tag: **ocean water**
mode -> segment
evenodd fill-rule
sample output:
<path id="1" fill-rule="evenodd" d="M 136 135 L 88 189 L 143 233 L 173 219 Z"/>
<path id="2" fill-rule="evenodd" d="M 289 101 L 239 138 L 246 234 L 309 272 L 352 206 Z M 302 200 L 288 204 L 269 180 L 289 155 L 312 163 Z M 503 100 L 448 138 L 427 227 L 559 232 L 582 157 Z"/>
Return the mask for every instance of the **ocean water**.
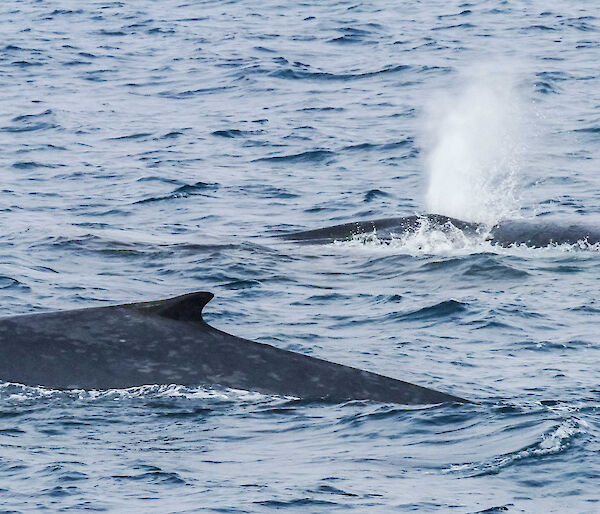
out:
<path id="1" fill-rule="evenodd" d="M 202 386 L 155 385 L 112 391 L 55 391 L 0 382 L 0 509 L 11 512 L 96 510 L 122 512 L 330 512 L 600 512 L 600 389 L 600 251 L 592 244 L 500 248 L 460 233 L 446 235 L 427 228 L 386 243 L 374 235 L 329 245 L 300 245 L 274 238 L 277 234 L 357 220 L 436 212 L 490 224 L 509 218 L 600 221 L 600 16 L 594 2 L 497 1 L 465 2 L 354 1 L 254 2 L 7 0 L 0 4 L 0 281 L 3 316 L 164 298 L 202 289 L 216 293 L 204 317 L 213 326 L 239 336 L 399 378 L 475 400 L 477 405 L 408 407 L 359 401 L 335 405 Z"/>

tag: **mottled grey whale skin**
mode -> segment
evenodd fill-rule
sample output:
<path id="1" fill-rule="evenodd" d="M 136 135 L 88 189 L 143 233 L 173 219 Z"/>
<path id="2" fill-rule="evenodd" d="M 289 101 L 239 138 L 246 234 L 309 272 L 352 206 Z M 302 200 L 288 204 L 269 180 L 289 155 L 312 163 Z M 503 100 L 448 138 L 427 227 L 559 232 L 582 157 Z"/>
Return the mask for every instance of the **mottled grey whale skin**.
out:
<path id="1" fill-rule="evenodd" d="M 515 245 L 522 245 L 539 248 L 555 244 L 575 244 L 583 242 L 594 244 L 600 242 L 600 231 L 593 226 L 580 223 L 532 220 L 515 220 L 503 221 L 491 227 L 480 223 L 468 222 L 438 214 L 425 214 L 400 217 L 354 222 L 317 229 L 280 235 L 284 239 L 307 243 L 328 243 L 350 239 L 361 234 L 375 233 L 380 240 L 384 240 L 401 235 L 414 232 L 426 222 L 432 227 L 442 231 L 457 229 L 468 235 L 481 234 L 486 240 L 503 247 Z"/>
<path id="2" fill-rule="evenodd" d="M 596 244 L 600 242 L 600 230 L 591 224 L 579 223 L 568 221 L 547 221 L 537 219 L 533 220 L 515 220 L 502 222 L 493 227 L 490 232 L 489 239 L 496 244 L 505 247 L 513 245 L 523 245 L 536 248 L 546 247 L 553 244 L 565 244 L 574 245 L 582 243 L 587 244 Z"/>
<path id="3" fill-rule="evenodd" d="M 56 389 L 100 389 L 123 388 L 148 384 L 215 385 L 264 393 L 335 402 L 358 399 L 405 404 L 434 404 L 448 402 L 470 403 L 463 399 L 391 378 L 233 336 L 209 326 L 202 318 L 202 309 L 214 296 L 208 292 L 196 292 L 166 300 L 11 317 L 0 320 L 0 380 L 34 386 L 44 386 Z"/>
<path id="4" fill-rule="evenodd" d="M 328 243 L 351 239 L 355 236 L 363 234 L 376 233 L 377 237 L 383 240 L 396 236 L 416 231 L 425 221 L 442 230 L 449 230 L 456 227 L 466 233 L 476 233 L 484 227 L 480 224 L 467 222 L 451 217 L 434 214 L 427 215 L 418 215 L 353 222 L 322 228 L 280 235 L 284 239 L 300 242 L 315 243 Z"/>

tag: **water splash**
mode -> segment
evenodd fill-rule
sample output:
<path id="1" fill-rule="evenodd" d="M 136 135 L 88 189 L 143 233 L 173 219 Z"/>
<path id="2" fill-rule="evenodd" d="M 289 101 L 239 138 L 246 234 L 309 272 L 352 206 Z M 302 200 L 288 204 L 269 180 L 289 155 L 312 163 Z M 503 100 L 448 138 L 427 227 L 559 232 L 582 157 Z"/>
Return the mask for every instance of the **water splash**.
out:
<path id="1" fill-rule="evenodd" d="M 550 455 L 555 455 L 567 451 L 571 446 L 575 438 L 588 432 L 589 426 L 586 421 L 575 418 L 570 418 L 564 420 L 547 433 L 543 433 L 539 441 L 515 451 L 494 457 L 489 461 L 453 465 L 446 471 L 466 473 L 471 476 L 478 477 L 499 473 L 503 469 L 523 460 L 538 459 Z"/>
<path id="2" fill-rule="evenodd" d="M 66 390 L 58 390 L 41 387 L 35 387 L 14 383 L 0 381 L 0 401 L 20 403 L 24 401 L 57 399 L 62 400 L 76 400 L 91 401 L 112 400 L 116 401 L 136 399 L 181 398 L 187 399 L 216 400 L 246 403 L 274 400 L 285 400 L 296 399 L 292 396 L 281 396 L 264 394 L 256 392 L 224 387 L 186 386 L 171 384 L 165 385 L 161 384 L 137 386 L 123 389 L 89 390 L 78 389 Z"/>
<path id="3" fill-rule="evenodd" d="M 517 212 L 519 204 L 517 185 L 523 147 L 523 108 L 517 91 L 515 75 L 501 67 L 479 67 L 464 75 L 459 88 L 434 100 L 428 110 L 425 144 L 431 150 L 426 153 L 425 169 L 428 175 L 428 186 L 425 197 L 427 211 L 492 225 L 504 218 Z"/>
<path id="4" fill-rule="evenodd" d="M 410 255 L 414 257 L 430 256 L 459 257 L 484 253 L 502 255 L 508 255 L 521 258 L 528 255 L 551 259 L 559 258 L 568 253 L 577 255 L 581 258 L 586 255 L 592 258 L 600 251 L 600 243 L 590 243 L 585 239 L 572 243 L 551 243 L 544 247 L 539 248 L 529 246 L 523 243 L 516 243 L 506 246 L 495 244 L 490 238 L 490 231 L 483 226 L 479 231 L 467 233 L 450 223 L 441 225 L 433 223 L 426 217 L 422 217 L 418 226 L 414 230 L 379 238 L 377 231 L 356 235 L 350 240 L 336 241 L 330 246 L 344 251 L 351 250 L 370 254 L 377 253 L 385 255 Z"/>
<path id="5" fill-rule="evenodd" d="M 350 241 L 337 241 L 332 245 L 342 248 L 364 249 L 368 252 L 378 251 L 387 254 L 405 254 L 415 256 L 435 255 L 454 256 L 462 256 L 485 252 L 489 252 L 491 245 L 486 241 L 487 235 L 484 230 L 480 233 L 466 233 L 450 223 L 444 225 L 434 224 L 428 218 L 422 217 L 418 226 L 414 231 L 408 231 L 402 234 L 395 234 L 390 238 L 379 238 L 376 231 L 366 234 L 355 235 Z"/>

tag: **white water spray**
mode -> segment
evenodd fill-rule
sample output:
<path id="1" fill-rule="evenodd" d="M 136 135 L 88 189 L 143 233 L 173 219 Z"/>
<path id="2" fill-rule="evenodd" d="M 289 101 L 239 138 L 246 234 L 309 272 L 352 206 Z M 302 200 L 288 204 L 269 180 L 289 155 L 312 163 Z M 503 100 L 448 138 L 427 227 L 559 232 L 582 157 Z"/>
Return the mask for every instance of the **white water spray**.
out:
<path id="1" fill-rule="evenodd" d="M 442 214 L 469 221 L 482 222 L 491 225 L 508 216 L 514 216 L 519 206 L 517 184 L 523 145 L 522 141 L 523 109 L 517 94 L 515 76 L 503 70 L 480 67 L 464 76 L 460 88 L 433 101 L 428 112 L 426 127 L 426 147 L 431 149 L 426 154 L 425 166 L 429 180 L 425 198 L 427 212 Z"/>

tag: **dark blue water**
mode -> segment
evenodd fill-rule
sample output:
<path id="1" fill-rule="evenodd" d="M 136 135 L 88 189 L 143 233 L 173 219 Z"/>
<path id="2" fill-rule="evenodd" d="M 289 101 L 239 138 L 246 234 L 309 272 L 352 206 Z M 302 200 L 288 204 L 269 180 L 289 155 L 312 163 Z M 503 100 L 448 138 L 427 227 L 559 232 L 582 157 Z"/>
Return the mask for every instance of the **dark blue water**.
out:
<path id="1" fill-rule="evenodd" d="M 373 511 L 476 512 L 599 512 L 600 442 L 598 371 L 600 364 L 600 262 L 598 248 L 589 244 L 503 249 L 456 234 L 451 237 L 426 228 L 413 236 L 382 243 L 375 235 L 348 243 L 311 247 L 273 239 L 274 234 L 350 221 L 434 211 L 489 223 L 506 216 L 595 222 L 600 218 L 600 86 L 600 24 L 595 3 L 521 2 L 199 2 L 138 0 L 133 2 L 7 1 L 0 4 L 0 283 L 4 315 L 159 299 L 201 289 L 217 294 L 206 310 L 206 321 L 229 333 L 388 375 L 479 401 L 477 405 L 412 408 L 363 402 L 331 406 L 215 388 L 150 385 L 132 390 L 59 392 L 0 382 L 0 507 L 8 511 L 101 510 L 139 512 Z"/>

